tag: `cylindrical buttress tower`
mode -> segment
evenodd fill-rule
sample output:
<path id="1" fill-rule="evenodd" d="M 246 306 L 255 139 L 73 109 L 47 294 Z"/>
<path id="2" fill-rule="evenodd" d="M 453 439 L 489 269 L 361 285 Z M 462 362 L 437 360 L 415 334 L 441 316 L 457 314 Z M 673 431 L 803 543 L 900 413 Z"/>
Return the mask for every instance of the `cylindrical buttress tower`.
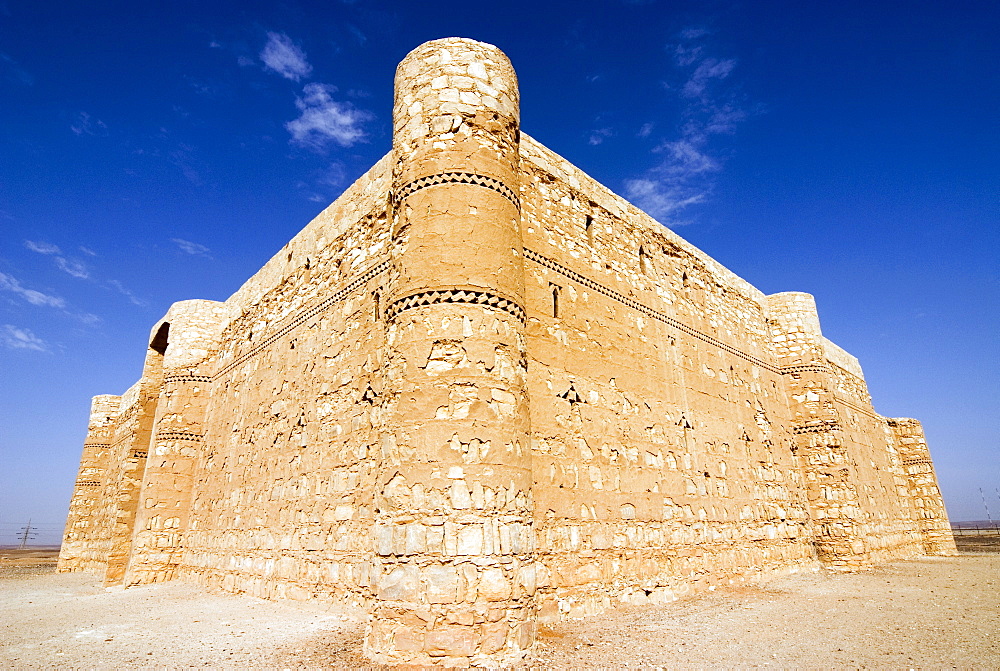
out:
<path id="1" fill-rule="evenodd" d="M 535 581 L 523 297 L 523 275 L 519 201 L 519 132 L 517 80 L 508 58 L 495 47 L 466 39 L 443 39 L 422 44 L 400 63 L 395 79 L 393 201 L 393 272 L 387 304 L 388 334 L 387 394 L 383 402 L 387 421 L 376 498 L 376 601 L 365 650 L 376 660 L 390 663 L 503 664 L 520 658 L 533 641 Z"/>
<path id="2" fill-rule="evenodd" d="M 103 490 L 107 484 L 109 471 L 113 466 L 111 462 L 111 445 L 116 424 L 115 419 L 120 407 L 121 397 L 116 395 L 93 396 L 87 434 L 84 444 L 80 466 L 71 501 L 58 563 L 58 571 L 94 570 L 96 564 L 94 560 L 96 555 L 95 540 L 98 530 L 93 526 Z"/>
<path id="3" fill-rule="evenodd" d="M 175 303 L 151 333 L 150 355 L 162 357 L 162 377 L 139 505 L 137 509 L 131 553 L 124 581 L 127 586 L 172 580 L 182 561 L 185 534 L 188 530 L 195 469 L 202 455 L 204 440 L 204 421 L 212 386 L 207 364 L 216 350 L 225 312 L 223 303 L 206 300 L 189 300 Z"/>

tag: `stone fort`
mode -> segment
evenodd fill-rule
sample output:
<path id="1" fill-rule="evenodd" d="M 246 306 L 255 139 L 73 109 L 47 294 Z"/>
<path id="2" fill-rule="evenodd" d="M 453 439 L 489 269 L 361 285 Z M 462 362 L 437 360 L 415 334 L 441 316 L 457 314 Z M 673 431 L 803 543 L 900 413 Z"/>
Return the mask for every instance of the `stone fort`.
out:
<path id="1" fill-rule="evenodd" d="M 60 557 L 59 570 L 98 572 L 108 585 L 136 585 L 177 579 L 265 598 L 326 600 L 367 609 L 366 652 L 375 662 L 491 666 L 515 662 L 532 646 L 537 622 L 596 613 L 618 604 L 660 603 L 692 591 L 773 573 L 820 566 L 857 567 L 894 559 L 956 552 L 920 422 L 876 414 L 858 360 L 823 336 L 813 297 L 797 292 L 766 295 L 519 130 L 517 78 L 507 57 L 492 45 L 456 38 L 427 42 L 410 53 L 396 69 L 393 148 L 226 301 L 192 300 L 176 302 L 152 329 L 141 378 L 123 394 L 95 396 Z"/>

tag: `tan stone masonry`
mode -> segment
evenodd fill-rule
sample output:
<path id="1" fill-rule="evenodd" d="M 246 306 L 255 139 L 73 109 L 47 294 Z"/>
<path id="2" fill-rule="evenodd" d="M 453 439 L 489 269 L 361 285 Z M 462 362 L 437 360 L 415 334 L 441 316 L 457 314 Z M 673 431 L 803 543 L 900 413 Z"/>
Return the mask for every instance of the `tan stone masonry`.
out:
<path id="1" fill-rule="evenodd" d="M 261 597 L 324 600 L 363 606 L 370 614 L 365 651 L 379 663 L 502 665 L 520 659 L 532 645 L 538 621 L 591 614 L 618 604 L 665 601 L 689 591 L 822 563 L 844 567 L 955 550 L 926 443 L 917 420 L 883 418 L 873 410 L 859 361 L 823 336 L 814 300 L 802 292 L 765 295 L 520 131 L 517 79 L 508 60 L 495 46 L 451 38 L 420 45 L 400 64 L 396 76 L 393 149 L 224 302 L 177 302 L 151 332 L 142 377 L 124 396 L 95 396 L 59 568 L 100 572 L 108 584 L 136 585 L 176 578 Z"/>

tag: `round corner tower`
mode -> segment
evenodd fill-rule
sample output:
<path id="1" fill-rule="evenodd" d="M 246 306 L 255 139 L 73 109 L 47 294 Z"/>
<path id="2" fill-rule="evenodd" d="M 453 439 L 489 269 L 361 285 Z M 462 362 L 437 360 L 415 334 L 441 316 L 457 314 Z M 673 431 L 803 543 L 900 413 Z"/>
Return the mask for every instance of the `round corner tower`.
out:
<path id="1" fill-rule="evenodd" d="M 519 203 L 519 99 L 516 75 L 508 58 L 497 47 L 467 39 L 451 38 L 428 42 L 411 51 L 398 66 L 395 78 L 393 156 L 394 239 L 407 248 L 397 265 L 396 298 L 403 298 L 417 291 L 463 288 L 490 291 L 517 304 L 523 292 Z"/>
<path id="2" fill-rule="evenodd" d="M 388 354 L 381 463 L 376 490 L 375 565 L 373 618 L 365 643 L 368 655 L 382 663 L 501 666 L 521 658 L 534 639 L 535 573 L 524 326 L 523 275 L 519 199 L 519 121 L 517 79 L 509 60 L 498 48 L 471 40 L 452 38 L 424 43 L 398 65 L 395 82 L 392 206 L 392 276 L 387 298 Z"/>

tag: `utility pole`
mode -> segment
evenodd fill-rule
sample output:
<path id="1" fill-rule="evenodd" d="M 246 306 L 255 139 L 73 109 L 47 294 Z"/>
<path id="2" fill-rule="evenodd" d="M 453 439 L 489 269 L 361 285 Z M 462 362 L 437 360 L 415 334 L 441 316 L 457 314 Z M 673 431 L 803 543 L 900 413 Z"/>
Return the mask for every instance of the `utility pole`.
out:
<path id="1" fill-rule="evenodd" d="M 986 513 L 987 517 L 988 525 L 992 527 L 993 525 L 992 519 L 990 513 L 986 499 L 982 487 L 979 488 L 979 489 Z"/>
<path id="2" fill-rule="evenodd" d="M 19 549 L 25 549 L 29 539 L 35 538 L 36 532 L 32 531 L 31 520 L 30 517 L 26 526 L 21 527 L 20 542 Z"/>

